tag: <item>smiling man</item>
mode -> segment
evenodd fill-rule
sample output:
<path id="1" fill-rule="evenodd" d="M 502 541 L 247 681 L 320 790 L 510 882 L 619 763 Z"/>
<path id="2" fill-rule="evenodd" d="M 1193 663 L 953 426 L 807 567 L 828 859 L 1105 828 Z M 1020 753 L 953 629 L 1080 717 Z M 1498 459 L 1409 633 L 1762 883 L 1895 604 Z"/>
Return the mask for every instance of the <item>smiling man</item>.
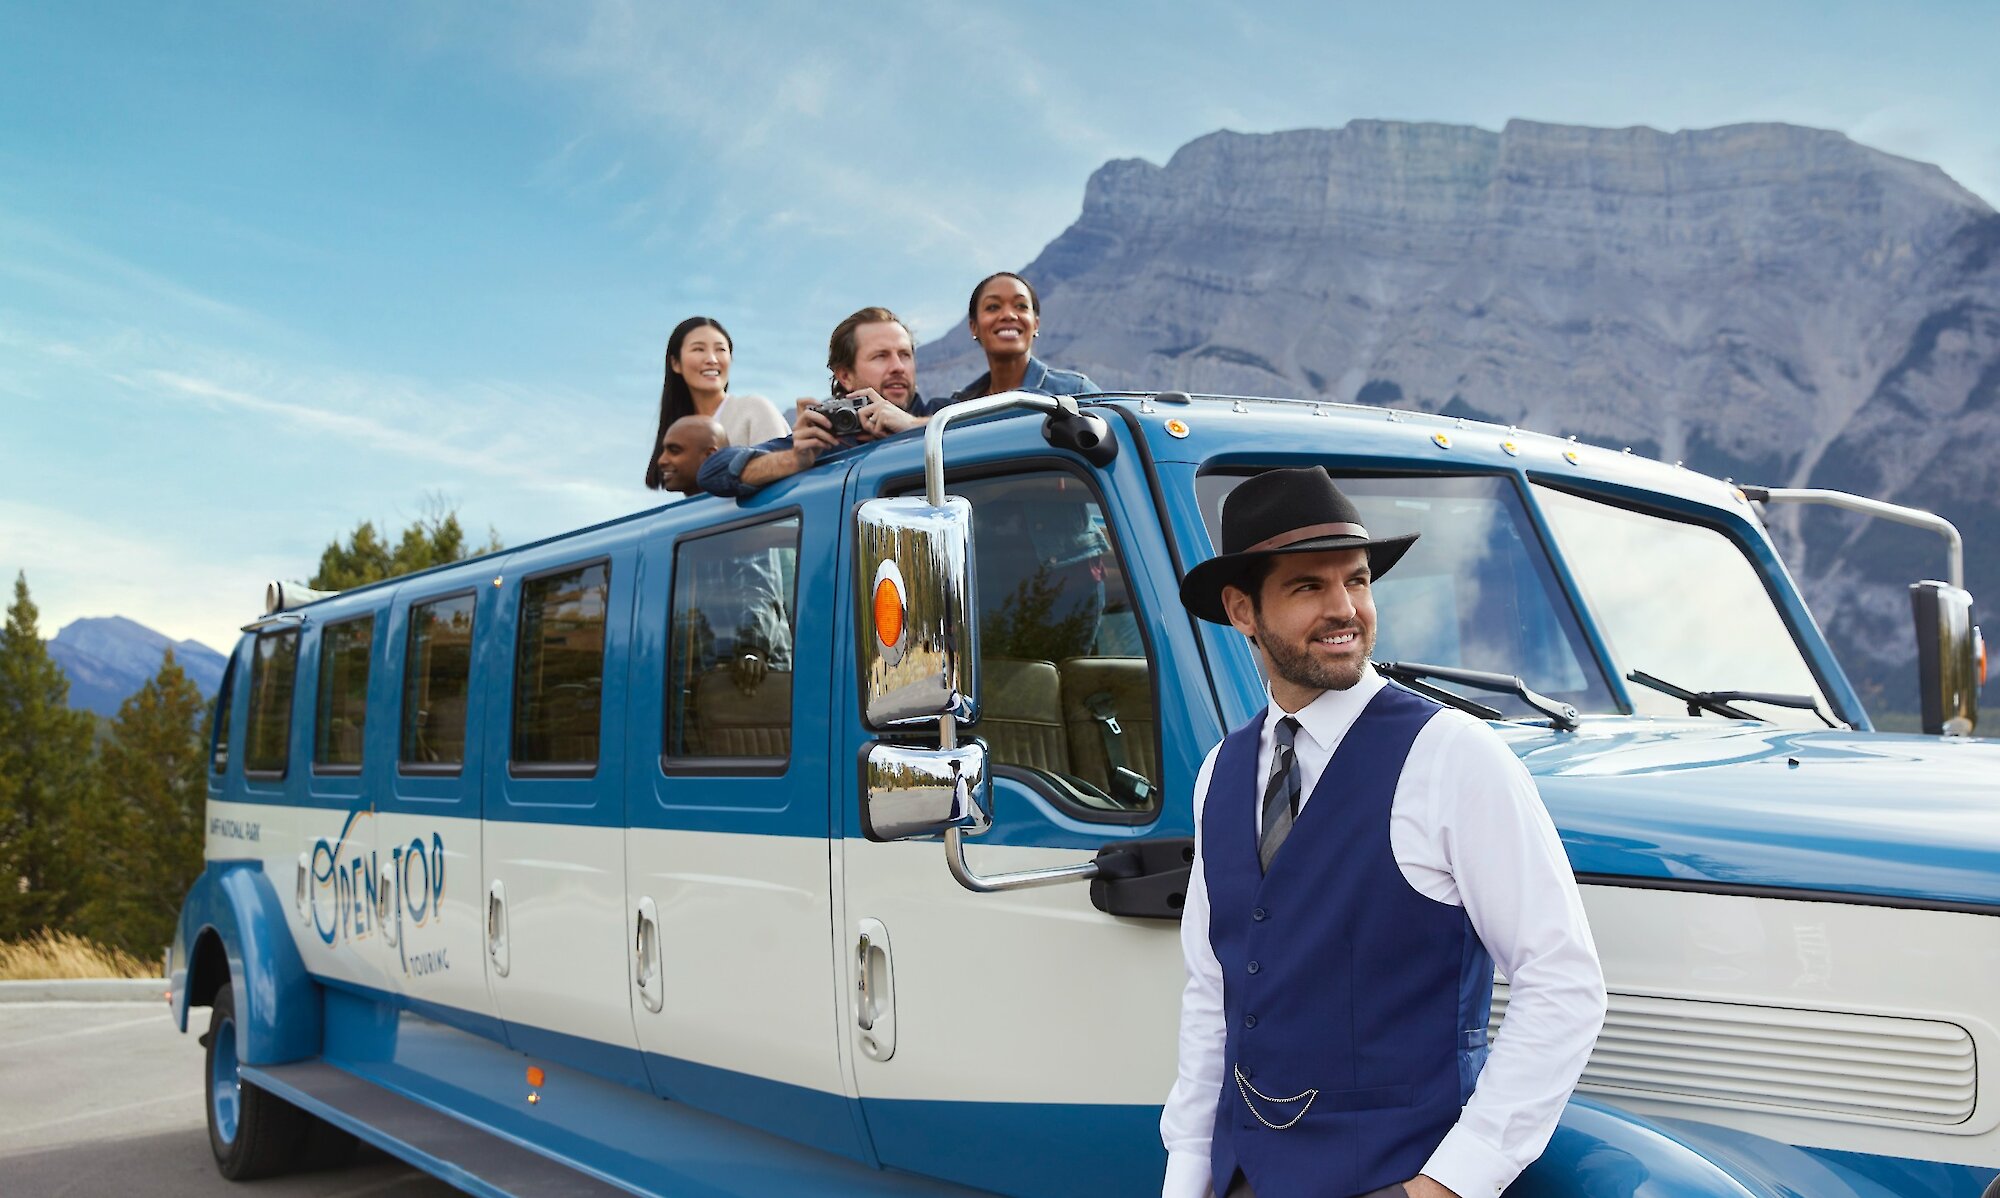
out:
<path id="1" fill-rule="evenodd" d="M 691 496 L 701 491 L 697 481 L 700 466 L 715 452 L 729 447 L 729 439 L 720 422 L 712 417 L 697 414 L 682 417 L 674 422 L 663 435 L 656 460 L 660 489 Z"/>
<path id="2" fill-rule="evenodd" d="M 1223 504 L 1222 554 L 1194 567 L 1181 586 L 1190 613 L 1237 629 L 1256 647 L 1269 688 L 1269 707 L 1222 740 L 1203 765 L 1194 790 L 1196 850 L 1180 935 L 1188 974 L 1182 1001 L 1179 1075 L 1162 1115 L 1167 1198 L 1352 1198 L 1363 1196 L 1493 1198 L 1543 1152 L 1603 1022 L 1602 975 L 1567 858 L 1526 770 L 1487 724 L 1387 683 L 1370 665 L 1377 620 L 1372 585 L 1409 551 L 1416 534 L 1374 538 L 1323 468 L 1271 470 L 1241 483 Z M 1495 964 L 1512 984 L 1503 1035 L 1488 1057 L 1486 1034 Z"/>
<path id="3" fill-rule="evenodd" d="M 838 436 L 826 416 L 809 409 L 801 411 L 791 434 L 753 446 L 718 452 L 703 465 L 698 480 L 704 489 L 721 496 L 748 497 L 764 486 L 811 467 L 823 457 L 926 424 L 930 409 L 916 389 L 915 345 L 907 326 L 888 308 L 868 306 L 850 315 L 838 324 L 830 337 L 828 360 L 834 397 L 859 401 L 858 430 Z"/>

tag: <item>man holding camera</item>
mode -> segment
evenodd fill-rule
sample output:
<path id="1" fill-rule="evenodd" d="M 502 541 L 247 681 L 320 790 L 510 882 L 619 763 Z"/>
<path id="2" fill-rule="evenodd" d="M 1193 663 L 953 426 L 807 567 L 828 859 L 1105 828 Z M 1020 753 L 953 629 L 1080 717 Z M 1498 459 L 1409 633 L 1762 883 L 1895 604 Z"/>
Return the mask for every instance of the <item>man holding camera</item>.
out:
<path id="1" fill-rule="evenodd" d="M 830 338 L 827 365 L 833 376 L 833 399 L 801 409 L 792 433 L 755 446 L 718 450 L 703 463 L 697 479 L 704 490 L 726 497 L 748 497 L 767 485 L 813 466 L 821 457 L 927 424 L 930 408 L 916 390 L 914 342 L 906 325 L 888 308 L 868 306 L 850 315 L 837 325 Z"/>

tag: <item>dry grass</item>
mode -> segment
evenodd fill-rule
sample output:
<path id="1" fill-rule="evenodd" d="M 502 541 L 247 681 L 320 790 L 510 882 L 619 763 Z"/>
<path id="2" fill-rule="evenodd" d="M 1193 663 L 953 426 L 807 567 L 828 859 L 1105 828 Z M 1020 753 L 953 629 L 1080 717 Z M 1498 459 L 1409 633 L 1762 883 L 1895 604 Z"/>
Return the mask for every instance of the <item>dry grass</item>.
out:
<path id="1" fill-rule="evenodd" d="M 160 976 L 160 964 L 143 961 L 119 949 L 107 947 L 68 932 L 45 930 L 21 940 L 0 943 L 0 980 L 94 979 L 99 978 L 156 978 Z"/>

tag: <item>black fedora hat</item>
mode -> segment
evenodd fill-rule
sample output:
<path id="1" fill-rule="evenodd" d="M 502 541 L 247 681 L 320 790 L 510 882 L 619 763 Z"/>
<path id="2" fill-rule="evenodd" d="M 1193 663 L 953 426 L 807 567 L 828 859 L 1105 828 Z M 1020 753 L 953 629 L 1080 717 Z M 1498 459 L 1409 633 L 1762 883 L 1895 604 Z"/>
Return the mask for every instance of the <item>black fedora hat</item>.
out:
<path id="1" fill-rule="evenodd" d="M 1193 567 L 1181 583 L 1181 598 L 1188 611 L 1202 619 L 1224 624 L 1230 623 L 1222 601 L 1223 587 L 1237 582 L 1252 563 L 1279 554 L 1366 549 L 1373 578 L 1381 578 L 1419 537 L 1414 533 L 1376 538 L 1365 528 L 1355 505 L 1342 493 L 1323 467 L 1267 470 L 1240 483 L 1224 500 L 1221 519 L 1222 553 Z"/>

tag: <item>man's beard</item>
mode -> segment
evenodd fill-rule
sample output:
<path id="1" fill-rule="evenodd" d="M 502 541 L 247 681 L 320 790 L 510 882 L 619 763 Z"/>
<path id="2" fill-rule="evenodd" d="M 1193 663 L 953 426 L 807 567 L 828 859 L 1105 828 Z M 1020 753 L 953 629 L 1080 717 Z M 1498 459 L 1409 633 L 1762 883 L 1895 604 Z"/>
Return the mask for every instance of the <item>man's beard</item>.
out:
<path id="1" fill-rule="evenodd" d="M 1354 621 L 1318 628 L 1301 643 L 1288 643 L 1271 631 L 1259 613 L 1256 618 L 1258 641 L 1275 673 L 1289 683 L 1310 689 L 1343 691 L 1354 687 L 1359 681 L 1375 646 L 1374 630 Z M 1317 658 L 1310 649 L 1310 640 L 1352 628 L 1360 637 L 1361 654 L 1350 662 L 1328 662 Z"/>

